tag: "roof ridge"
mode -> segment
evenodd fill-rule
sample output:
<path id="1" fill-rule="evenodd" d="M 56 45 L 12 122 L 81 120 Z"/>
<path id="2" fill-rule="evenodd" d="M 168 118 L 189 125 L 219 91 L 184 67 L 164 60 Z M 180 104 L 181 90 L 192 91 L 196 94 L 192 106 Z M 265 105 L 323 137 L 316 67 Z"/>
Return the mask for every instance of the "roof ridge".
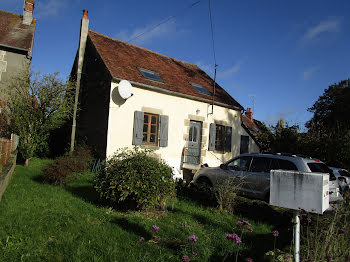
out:
<path id="1" fill-rule="evenodd" d="M 163 57 L 170 59 L 193 66 L 200 68 L 198 65 L 188 62 L 167 56 L 156 52 L 146 48 L 136 45 L 123 41 L 119 39 L 114 38 L 103 34 L 90 29 L 89 30 L 89 31 L 114 41 L 118 41 L 123 43 L 124 44 L 129 45 L 136 48 L 142 49 L 148 52 L 150 52 Z"/>
<path id="2" fill-rule="evenodd" d="M 22 15 L 18 14 L 3 10 L 0 10 L 0 12 L 1 12 L 13 15 L 21 17 L 24 17 Z"/>

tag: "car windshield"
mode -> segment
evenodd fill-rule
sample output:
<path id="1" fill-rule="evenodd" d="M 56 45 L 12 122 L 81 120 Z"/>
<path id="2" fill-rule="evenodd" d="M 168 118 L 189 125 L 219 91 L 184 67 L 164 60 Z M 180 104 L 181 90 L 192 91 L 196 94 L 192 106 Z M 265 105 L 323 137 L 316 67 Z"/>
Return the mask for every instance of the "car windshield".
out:
<path id="1" fill-rule="evenodd" d="M 311 172 L 328 173 L 330 176 L 330 180 L 336 180 L 335 176 L 334 176 L 333 172 L 328 166 L 323 163 L 307 163 L 308 167 L 310 168 Z"/>

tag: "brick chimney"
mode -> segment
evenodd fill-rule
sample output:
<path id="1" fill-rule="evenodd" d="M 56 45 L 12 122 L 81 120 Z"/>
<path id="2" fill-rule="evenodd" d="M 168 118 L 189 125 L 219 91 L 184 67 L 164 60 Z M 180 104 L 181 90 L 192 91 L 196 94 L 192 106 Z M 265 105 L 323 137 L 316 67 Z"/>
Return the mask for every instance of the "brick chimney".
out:
<path id="1" fill-rule="evenodd" d="M 23 19 L 23 24 L 27 25 L 31 25 L 33 19 L 34 1 L 35 0 L 24 0 L 24 4 Z"/>
<path id="2" fill-rule="evenodd" d="M 252 121 L 253 121 L 253 111 L 252 113 L 251 108 L 247 108 L 247 109 L 245 113 L 246 116 Z"/>

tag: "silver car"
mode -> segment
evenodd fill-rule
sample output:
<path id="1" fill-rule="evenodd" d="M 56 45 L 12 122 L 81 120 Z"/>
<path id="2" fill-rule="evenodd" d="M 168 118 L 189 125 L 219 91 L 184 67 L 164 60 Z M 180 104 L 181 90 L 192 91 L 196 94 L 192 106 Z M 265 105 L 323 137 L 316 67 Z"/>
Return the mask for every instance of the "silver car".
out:
<path id="1" fill-rule="evenodd" d="M 341 192 L 350 191 L 350 174 L 346 169 L 340 168 L 330 167 L 330 168 L 335 176 L 340 187 L 341 191 Z"/>
<path id="2" fill-rule="evenodd" d="M 233 178 L 238 179 L 242 182 L 239 187 L 239 193 L 254 198 L 268 200 L 270 191 L 270 170 L 291 170 L 307 172 L 329 173 L 330 177 L 329 189 L 330 193 L 330 202 L 334 202 L 342 200 L 342 198 L 339 192 L 339 186 L 333 172 L 324 163 L 317 159 L 288 154 L 258 154 L 243 154 L 224 163 L 217 167 L 203 167 L 196 172 L 191 183 L 194 184 L 205 184 L 209 186 L 214 186 L 221 183 L 227 179 Z"/>

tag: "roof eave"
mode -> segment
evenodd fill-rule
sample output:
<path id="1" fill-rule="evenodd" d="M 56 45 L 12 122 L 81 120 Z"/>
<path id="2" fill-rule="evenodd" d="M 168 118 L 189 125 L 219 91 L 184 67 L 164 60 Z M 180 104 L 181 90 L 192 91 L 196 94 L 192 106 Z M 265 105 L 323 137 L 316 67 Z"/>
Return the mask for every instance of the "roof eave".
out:
<path id="1" fill-rule="evenodd" d="M 212 105 L 213 101 L 210 99 L 200 98 L 198 97 L 185 94 L 168 90 L 161 88 L 141 83 L 133 81 L 128 80 L 132 85 L 154 91 L 170 95 L 172 95 L 189 99 L 207 103 Z M 239 111 L 243 109 L 243 106 L 242 108 L 215 101 L 214 100 L 214 105 L 220 106 L 231 109 L 235 110 L 239 110 Z M 113 77 L 112 80 L 116 81 L 120 82 L 118 81 L 125 80 L 117 77 Z"/>
<path id="2" fill-rule="evenodd" d="M 29 54 L 30 52 L 30 50 L 28 49 L 20 48 L 16 47 L 3 44 L 0 43 L 0 46 L 3 47 L 14 50 L 22 51 L 20 52 L 24 53 L 22 52 Z"/>

